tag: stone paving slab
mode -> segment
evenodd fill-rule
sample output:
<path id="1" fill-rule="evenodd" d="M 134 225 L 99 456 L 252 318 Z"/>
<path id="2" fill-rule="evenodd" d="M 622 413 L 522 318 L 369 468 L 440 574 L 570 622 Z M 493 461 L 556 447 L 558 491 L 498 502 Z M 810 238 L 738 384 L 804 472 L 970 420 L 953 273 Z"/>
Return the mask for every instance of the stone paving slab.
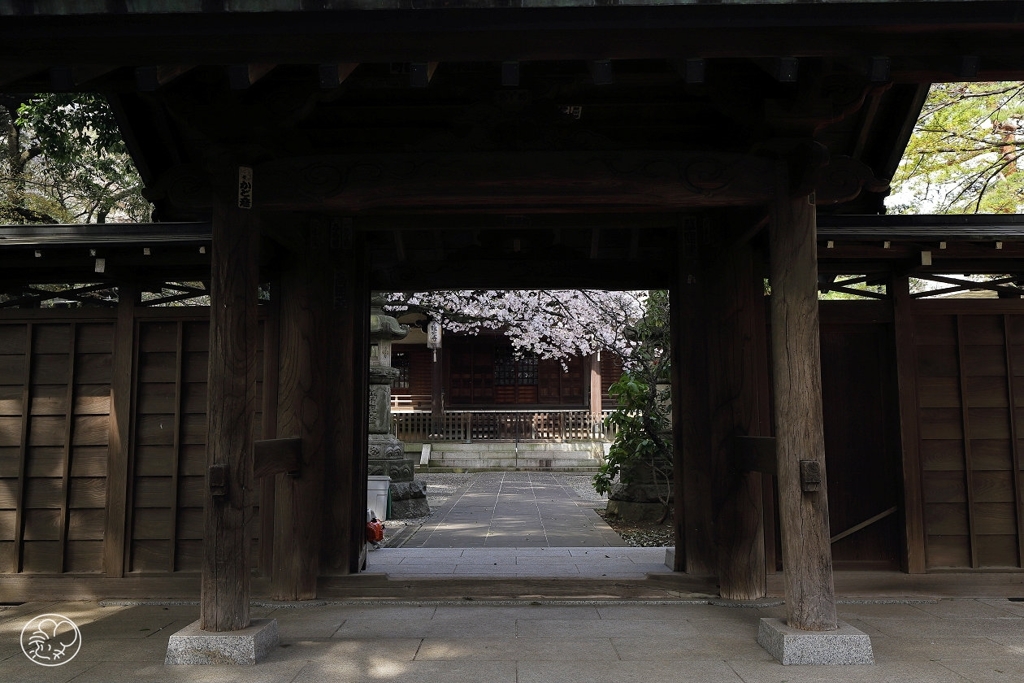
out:
<path id="1" fill-rule="evenodd" d="M 174 620 L 196 618 L 197 605 L 104 607 L 95 602 L 31 603 L 0 612 L 0 645 L 8 655 L 0 655 L 0 681 L 16 683 L 57 682 L 91 683 L 205 681 L 272 683 L 304 683 L 308 681 L 423 682 L 570 683 L 678 683 L 700 681 L 755 683 L 877 683 L 999 682 L 1024 680 L 1024 616 L 1012 613 L 1013 602 L 1002 600 L 951 600 L 926 603 L 862 603 L 850 606 L 874 615 L 865 618 L 877 627 L 873 640 L 877 664 L 857 667 L 782 667 L 754 642 L 760 617 L 779 614 L 780 607 L 727 607 L 710 604 L 654 604 L 638 601 L 572 604 L 525 601 L 499 605 L 391 603 L 379 604 L 324 604 L 316 607 L 260 608 L 279 622 L 282 644 L 264 662 L 254 667 L 163 666 L 164 651 L 170 632 L 164 627 L 169 613 Z M 49 611 L 74 617 L 83 632 L 82 652 L 66 665 L 50 669 L 29 662 L 14 640 L 26 620 Z M 988 613 L 989 607 L 1008 612 L 1008 617 L 955 616 Z"/>
<path id="2" fill-rule="evenodd" d="M 664 564 L 665 548 L 593 547 L 585 549 L 540 546 L 538 547 L 449 549 L 447 553 L 439 549 L 423 548 L 384 548 L 368 553 L 367 571 L 383 571 L 393 578 L 427 577 L 435 575 L 449 575 L 485 577 L 573 577 L 580 576 L 643 579 L 652 574 L 672 574 L 671 569 Z"/>
<path id="3" fill-rule="evenodd" d="M 569 486 L 563 486 L 551 473 L 496 472 L 476 474 L 450 496 L 446 503 L 433 513 L 431 520 L 405 538 L 402 548 L 471 548 L 475 547 L 502 548 L 554 546 L 558 547 L 623 546 L 625 542 L 592 510 L 593 501 L 585 500 Z"/>

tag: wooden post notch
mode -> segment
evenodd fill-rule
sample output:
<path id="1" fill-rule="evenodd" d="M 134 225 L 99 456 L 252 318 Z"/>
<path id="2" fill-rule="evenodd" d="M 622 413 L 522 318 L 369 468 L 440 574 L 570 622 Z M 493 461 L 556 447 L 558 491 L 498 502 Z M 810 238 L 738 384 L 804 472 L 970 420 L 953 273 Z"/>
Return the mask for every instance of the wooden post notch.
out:
<path id="1" fill-rule="evenodd" d="M 279 473 L 286 473 L 292 477 L 300 477 L 302 466 L 302 439 L 298 437 L 290 437 L 255 441 L 253 449 L 254 459 L 254 478 L 260 478 L 266 476 L 272 476 Z"/>

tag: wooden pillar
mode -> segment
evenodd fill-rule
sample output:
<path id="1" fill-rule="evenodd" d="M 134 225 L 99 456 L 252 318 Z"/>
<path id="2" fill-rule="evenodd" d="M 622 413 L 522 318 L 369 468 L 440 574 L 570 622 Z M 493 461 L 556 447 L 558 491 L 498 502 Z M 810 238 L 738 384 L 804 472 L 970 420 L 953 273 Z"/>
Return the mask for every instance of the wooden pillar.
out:
<path id="1" fill-rule="evenodd" d="M 444 397 L 443 348 L 432 351 L 431 380 L 431 427 L 430 434 L 439 434 L 443 432 Z"/>
<path id="2" fill-rule="evenodd" d="M 253 428 L 256 403 L 256 370 L 259 225 L 257 212 L 241 208 L 219 196 L 214 203 L 211 262 L 211 307 L 209 360 L 207 453 L 209 469 L 205 489 L 205 530 L 201 590 L 200 628 L 209 631 L 230 631 L 249 626 L 250 540 L 247 528 L 253 483 Z"/>
<path id="3" fill-rule="evenodd" d="M 367 473 L 369 322 L 369 295 L 364 241 L 350 227 L 343 224 L 331 227 L 331 256 L 333 263 L 333 311 L 328 334 L 330 348 L 327 371 L 329 389 L 327 422 L 331 426 L 330 443 L 324 477 L 324 522 L 321 551 L 320 575 L 354 574 L 361 570 L 365 554 L 364 530 L 365 524 Z"/>
<path id="4" fill-rule="evenodd" d="M 736 446 L 736 436 L 767 436 L 768 417 L 764 408 L 760 378 L 768 373 L 762 340 L 766 333 L 759 307 L 763 308 L 763 283 L 752 246 L 745 244 L 728 249 L 705 268 L 706 295 L 707 365 L 709 375 L 711 448 L 713 489 L 712 495 L 717 547 L 717 571 L 721 596 L 726 599 L 745 600 L 762 598 L 766 593 L 766 576 L 761 473 L 743 469 Z"/>
<path id="5" fill-rule="evenodd" d="M 264 326 L 264 364 L 262 414 L 262 440 L 277 439 L 277 419 L 279 399 L 279 364 L 281 304 L 282 296 L 280 277 L 276 276 L 269 282 L 270 300 Z M 271 578 L 273 572 L 274 540 L 274 515 L 276 491 L 275 476 L 263 476 L 258 480 L 260 509 L 259 556 L 258 564 L 260 575 Z"/>
<path id="6" fill-rule="evenodd" d="M 693 254 L 685 254 L 680 247 L 677 263 L 676 282 L 670 297 L 671 346 L 673 355 L 672 370 L 674 469 L 674 510 L 676 529 L 676 554 L 674 570 L 697 575 L 713 575 L 716 570 L 716 557 L 711 499 L 712 482 L 708 422 L 708 382 L 702 309 L 700 272 Z"/>
<path id="7" fill-rule="evenodd" d="M 279 381 L 277 433 L 284 437 L 299 437 L 301 441 L 301 468 L 297 477 L 283 472 L 275 477 L 274 549 L 271 588 L 274 600 L 300 600 L 316 598 L 323 513 L 324 477 L 328 430 L 325 419 L 329 412 L 327 401 L 327 326 L 333 311 L 329 288 L 331 269 L 328 254 L 328 230 L 326 226 L 317 226 L 307 232 L 307 247 L 303 255 L 291 255 L 281 275 Z"/>
<path id="8" fill-rule="evenodd" d="M 785 592 L 788 625 L 802 630 L 819 631 L 836 629 L 836 619 L 827 500 L 822 409 L 817 288 L 816 217 L 813 196 L 789 197 L 784 184 L 772 207 L 770 238 L 771 328 L 776 444 Z"/>
<path id="9" fill-rule="evenodd" d="M 600 424 L 602 417 L 602 381 L 600 352 L 591 354 L 590 359 L 588 402 L 591 416 L 595 424 Z"/>
<path id="10" fill-rule="evenodd" d="M 893 277 L 890 286 L 893 309 L 902 453 L 904 505 L 904 541 L 903 566 L 908 573 L 924 573 L 926 569 L 925 540 L 922 479 L 920 465 L 917 378 L 917 360 L 908 276 Z"/>
<path id="11" fill-rule="evenodd" d="M 109 577 L 123 577 L 125 568 L 126 514 L 130 444 L 131 401 L 133 378 L 132 368 L 135 342 L 134 325 L 134 314 L 138 288 L 132 283 L 119 283 L 117 319 L 114 336 L 108 445 L 108 467 L 106 511 L 103 554 L 104 573 Z"/>

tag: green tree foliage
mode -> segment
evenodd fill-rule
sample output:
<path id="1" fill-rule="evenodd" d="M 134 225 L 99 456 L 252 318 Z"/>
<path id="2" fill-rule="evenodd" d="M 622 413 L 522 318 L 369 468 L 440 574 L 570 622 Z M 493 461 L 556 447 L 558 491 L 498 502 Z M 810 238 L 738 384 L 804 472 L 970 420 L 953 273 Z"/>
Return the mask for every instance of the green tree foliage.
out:
<path id="1" fill-rule="evenodd" d="M 61 93 L 32 96 L 3 96 L 0 103 L 0 222 L 58 223 L 150 220 L 151 206 L 142 196 L 142 182 L 125 146 L 111 109 L 103 97 L 95 94 Z"/>
<path id="2" fill-rule="evenodd" d="M 1024 173 L 1020 168 L 1020 159 L 1024 146 L 1024 84 L 1017 82 L 986 82 L 982 83 L 942 83 L 933 85 L 893 182 L 893 195 L 888 203 L 894 213 L 1024 213 Z"/>
<path id="3" fill-rule="evenodd" d="M 632 348 L 626 363 L 624 374 L 609 390 L 619 403 L 607 420 L 617 431 L 604 464 L 594 478 L 595 489 L 600 493 L 610 493 L 617 478 L 623 485 L 645 476 L 658 485 L 659 496 L 667 511 L 671 494 L 673 456 L 671 425 L 669 321 L 669 299 L 667 291 L 651 291 L 647 300 L 645 315 L 626 335 Z"/>

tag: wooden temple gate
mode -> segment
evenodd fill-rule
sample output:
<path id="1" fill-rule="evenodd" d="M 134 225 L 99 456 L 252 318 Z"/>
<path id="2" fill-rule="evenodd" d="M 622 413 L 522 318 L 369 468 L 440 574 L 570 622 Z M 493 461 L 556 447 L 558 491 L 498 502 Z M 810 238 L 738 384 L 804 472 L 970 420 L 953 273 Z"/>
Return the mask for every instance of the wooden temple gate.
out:
<path id="1" fill-rule="evenodd" d="M 1014 3 L 872 3 L 452 9 L 444 4 L 389 10 L 282 2 L 245 12 L 228 3 L 166 3 L 159 12 L 128 3 L 82 4 L 65 16 L 13 1 L 0 3 L 0 87 L 9 92 L 100 90 L 109 96 L 161 221 L 207 221 L 209 253 L 168 249 L 147 263 L 136 251 L 145 236 L 91 247 L 107 260 L 101 282 L 124 283 L 116 317 L 35 323 L 15 309 L 3 312 L 1 557 L 18 576 L 0 579 L 22 595 L 43 584 L 24 568 L 102 572 L 102 592 L 172 592 L 122 575 L 200 567 L 203 629 L 230 631 L 247 625 L 258 471 L 261 509 L 274 508 L 267 591 L 279 598 L 312 599 L 326 583 L 360 571 L 366 470 L 368 315 L 370 289 L 587 287 L 671 289 L 676 403 L 677 571 L 717 575 L 723 597 L 763 597 L 778 523 L 789 625 L 810 631 L 835 628 L 831 538 L 830 525 L 817 292 L 830 271 L 899 279 L 931 263 L 908 246 L 894 262 L 818 267 L 844 250 L 842 229 L 821 250 L 819 224 L 831 214 L 877 214 L 929 82 L 1024 76 Z M 1017 331 L 1013 306 L 965 326 L 966 313 L 932 315 L 895 285 L 892 312 L 902 440 L 906 569 L 913 571 L 952 565 L 1020 567 L 1020 468 L 1016 423 Z M 204 463 L 198 464 L 195 393 L 200 377 L 199 321 L 172 323 L 175 343 L 135 317 L 133 292 L 155 280 L 210 283 Z M 35 282 L 96 282 L 93 260 L 73 234 L 39 228 L 38 245 L 4 250 L 4 278 L 11 292 Z M 259 284 L 273 282 L 262 335 L 278 341 L 278 362 L 260 372 Z M 1012 272 L 1018 249 L 972 272 Z M 165 244 L 185 228 L 167 223 L 150 230 Z M 86 32 L 75 13 L 95 14 Z M 777 508 L 769 480 L 764 471 L 777 475 Z M 127 396 L 123 376 L 140 381 Z"/>

